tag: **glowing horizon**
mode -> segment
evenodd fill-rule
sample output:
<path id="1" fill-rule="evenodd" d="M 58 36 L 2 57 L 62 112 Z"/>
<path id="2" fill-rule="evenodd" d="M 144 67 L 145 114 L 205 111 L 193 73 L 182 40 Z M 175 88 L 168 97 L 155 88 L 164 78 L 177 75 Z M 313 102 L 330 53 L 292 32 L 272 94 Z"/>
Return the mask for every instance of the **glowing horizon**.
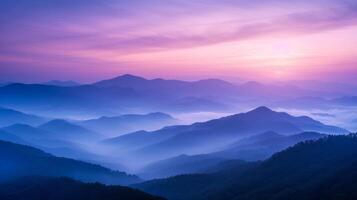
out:
<path id="1" fill-rule="evenodd" d="M 356 83 L 357 69 L 357 5 L 353 0 L 340 1 L 336 0 L 298 1 L 268 0 L 235 1 L 229 0 L 220 1 L 208 0 L 183 1 L 171 0 L 162 2 L 158 0 L 136 1 L 112 0 L 103 2 L 98 0 L 78 0 L 74 2 L 67 0 L 52 0 L 22 1 L 16 2 L 5 0 L 0 3 L 0 27 L 2 35 L 0 39 L 0 81 L 43 81 L 55 79 L 62 80 L 75 80 L 87 82 L 129 73 L 153 78 L 157 77 L 183 79 L 188 79 L 237 77 L 246 80 L 279 81 L 307 79 L 314 79 L 326 81 L 338 81 Z"/>

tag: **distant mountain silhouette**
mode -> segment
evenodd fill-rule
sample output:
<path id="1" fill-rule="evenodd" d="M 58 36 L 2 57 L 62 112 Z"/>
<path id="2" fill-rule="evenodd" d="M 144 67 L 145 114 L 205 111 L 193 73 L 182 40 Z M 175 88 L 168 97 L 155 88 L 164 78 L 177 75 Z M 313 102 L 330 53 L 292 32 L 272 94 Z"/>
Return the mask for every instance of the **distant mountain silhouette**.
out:
<path id="1" fill-rule="evenodd" d="M 219 157 L 214 157 L 216 156 L 201 154 L 203 155 L 196 155 L 190 156 L 186 155 L 182 155 L 164 160 L 158 161 L 154 163 L 148 165 L 144 168 L 139 171 L 141 171 L 140 176 L 147 179 L 162 178 L 182 174 L 190 174 L 195 173 L 202 172 L 217 166 L 217 165 L 222 162 L 226 159 Z"/>
<path id="2" fill-rule="evenodd" d="M 256 82 L 248 82 L 240 85 L 236 85 L 219 79 L 208 79 L 196 81 L 188 81 L 157 79 L 147 79 L 137 76 L 128 74 L 110 79 L 96 82 L 92 84 L 63 87 L 63 83 L 27 84 L 15 83 L 0 87 L 0 105 L 1 105 L 42 115 L 53 116 L 59 118 L 64 118 L 75 115 L 90 115 L 94 116 L 109 115 L 117 115 L 118 113 L 157 112 L 155 111 L 171 112 L 230 111 L 235 108 L 244 105 L 254 106 L 263 104 L 272 105 L 276 102 L 283 102 L 290 99 L 309 96 L 314 97 L 331 97 L 331 95 L 322 91 L 313 91 L 286 84 L 280 85 L 269 85 Z"/>
<path id="3" fill-rule="evenodd" d="M 74 115 L 112 115 L 116 113 L 147 112 L 165 111 L 169 112 L 174 111 L 190 111 L 191 107 L 196 109 L 193 111 L 211 111 L 226 108 L 223 97 L 234 95 L 234 87 L 227 83 L 227 89 L 222 88 L 212 89 L 214 80 L 204 81 L 200 81 L 195 83 L 185 82 L 184 87 L 177 85 L 177 81 L 166 83 L 166 81 L 155 79 L 154 84 L 144 83 L 136 87 L 136 81 L 127 88 L 127 84 L 121 84 L 113 86 L 108 86 L 100 84 L 84 85 L 68 87 L 38 84 L 10 84 L 0 88 L 0 105 L 2 105 L 22 110 L 27 110 L 33 113 L 50 116 L 54 116 L 58 118 L 63 118 Z M 219 99 L 219 103 L 215 101 Z M 196 108 L 199 104 L 201 106 Z"/>
<path id="4" fill-rule="evenodd" d="M 64 120 L 57 119 L 48 122 L 37 127 L 43 130 L 49 131 L 53 133 L 58 135 L 58 138 L 60 138 L 64 140 L 71 140 L 75 141 L 82 140 L 89 140 L 87 141 L 94 140 L 100 140 L 103 136 L 98 133 L 95 132 L 75 124 L 73 124 L 69 122 Z"/>
<path id="5" fill-rule="evenodd" d="M 224 111 L 229 110 L 229 106 L 222 102 L 216 100 L 218 99 L 214 98 L 210 98 L 204 97 L 206 98 L 198 97 L 183 97 L 175 100 L 174 100 L 168 104 L 163 107 L 165 109 L 171 110 L 175 112 L 183 112 L 188 111 L 192 112 L 207 111 L 217 111 L 221 112 Z"/>
<path id="6" fill-rule="evenodd" d="M 209 79 L 191 82 L 178 80 L 167 80 L 158 78 L 149 80 L 135 75 L 125 74 L 126 75 L 119 76 L 112 79 L 105 80 L 94 83 L 95 86 L 108 87 L 125 87 L 132 88 L 139 91 L 143 90 L 162 93 L 167 93 L 173 95 L 186 96 L 208 94 L 212 95 L 216 92 L 220 93 L 228 90 L 233 91 L 235 90 L 235 86 L 228 82 L 217 79 Z M 175 91 L 174 93 L 171 91 Z"/>
<path id="7" fill-rule="evenodd" d="M 34 176 L 36 177 L 26 177 L 0 184 L 0 199 L 5 200 L 16 200 L 14 199 L 33 200 L 47 199 L 56 200 L 85 200 L 83 199 L 98 200 L 163 200 L 163 198 L 153 196 L 137 190 L 121 186 L 106 186 L 99 183 L 84 183 L 67 178 L 51 178 Z"/>
<path id="8" fill-rule="evenodd" d="M 331 200 L 340 199 L 353 199 L 357 198 L 356 188 L 355 184 L 357 180 L 357 136 L 354 134 L 347 136 L 332 136 L 314 141 L 303 142 L 276 154 L 267 160 L 249 168 L 243 174 L 240 167 L 211 174 L 177 176 L 172 178 L 150 181 L 133 186 L 153 194 L 160 195 L 172 200 L 233 200 L 237 199 L 248 200 L 279 200 L 288 199 L 295 200 L 302 199 L 306 200 L 321 199 Z"/>
<path id="9" fill-rule="evenodd" d="M 32 125 L 38 125 L 45 122 L 46 120 L 47 119 L 38 116 L 27 114 L 15 110 L 3 108 L 0 107 L 0 127 L 7 126 L 17 123 L 20 123 Z"/>
<path id="10" fill-rule="evenodd" d="M 30 84 L 11 84 L 0 88 L 0 104 L 6 106 L 18 109 L 24 109 L 29 110 L 34 113 L 43 113 L 50 116 L 54 116 L 78 114 L 92 114 L 113 112 L 113 110 L 120 111 L 125 111 L 126 107 L 130 108 L 134 104 L 140 100 L 141 106 L 145 107 L 147 98 L 141 94 L 139 94 L 132 89 L 128 88 L 99 88 L 92 85 L 86 85 L 70 87 L 63 87 L 50 85 Z"/>
<path id="11" fill-rule="evenodd" d="M 52 139 L 58 139 L 52 133 L 45 130 L 30 126 L 31 125 L 21 124 L 16 124 L 6 127 L 4 127 L 3 130 L 13 134 L 29 142 L 32 142 L 39 139 L 41 140 Z"/>
<path id="12" fill-rule="evenodd" d="M 282 135 L 270 131 L 260 134 L 244 138 L 230 145 L 224 150 L 215 153 L 196 155 L 182 155 L 152 163 L 140 170 L 141 174 L 140 175 L 145 178 L 160 178 L 183 174 L 211 171 L 216 168 L 219 168 L 218 164 L 222 164 L 231 160 L 238 160 L 252 161 L 263 160 L 268 158 L 275 153 L 283 150 L 300 142 L 310 140 L 316 140 L 327 136 L 327 135 L 311 132 L 306 132 L 290 136 Z M 228 163 L 225 164 L 228 168 Z"/>
<path id="13" fill-rule="evenodd" d="M 182 154 L 199 154 L 216 151 L 224 147 L 233 141 L 241 138 L 268 131 L 273 131 L 282 134 L 295 134 L 307 131 L 317 131 L 322 133 L 341 134 L 348 133 L 348 131 L 337 127 L 325 125 L 317 121 L 305 116 L 299 117 L 295 117 L 285 113 L 273 111 L 266 107 L 260 107 L 248 112 L 200 123 L 196 123 L 191 125 L 167 127 L 157 131 L 151 132 L 137 132 L 132 134 L 128 134 L 120 137 L 105 141 L 118 149 L 127 149 L 134 150 L 134 154 L 149 160 L 160 157 L 161 159 L 176 156 Z"/>
<path id="14" fill-rule="evenodd" d="M 67 139 L 60 134 L 49 131 L 39 128 L 23 124 L 14 124 L 14 125 L 2 128 L 2 130 L 3 130 L 21 139 L 22 143 L 15 140 L 4 140 L 22 144 L 26 144 L 37 147 L 42 149 L 47 148 L 65 148 L 63 147 L 69 148 L 76 149 L 76 146 L 75 141 L 72 140 L 67 138 Z"/>
<path id="15" fill-rule="evenodd" d="M 22 144 L 28 144 L 28 143 L 19 137 L 16 137 L 18 136 L 12 134 L 0 129 L 0 140 L 5 141 L 17 143 Z"/>
<path id="16" fill-rule="evenodd" d="M 110 136 L 114 135 L 118 135 L 142 130 L 147 130 L 149 131 L 156 130 L 165 126 L 172 125 L 178 122 L 178 121 L 168 114 L 158 112 L 156 113 L 152 113 L 140 115 L 141 114 L 130 114 L 118 116 L 108 117 L 103 117 L 95 119 L 88 120 L 82 121 L 77 124 L 79 124 L 90 129 Z"/>
<path id="17" fill-rule="evenodd" d="M 128 175 L 122 172 L 112 171 L 101 166 L 66 158 L 56 157 L 35 148 L 31 147 L 3 141 L 0 141 L 0 160 L 6 161 L 1 164 L 0 169 L 0 180 L 7 180 L 18 177 L 35 175 L 57 177 L 65 176 L 87 182 L 96 182 L 96 181 L 109 184 L 122 184 L 124 185 L 141 181 L 138 177 L 132 175 Z"/>
<path id="18" fill-rule="evenodd" d="M 73 81 L 65 81 L 55 80 L 51 80 L 53 81 L 44 82 L 40 84 L 47 85 L 60 86 L 65 87 L 69 87 L 82 85 L 80 83 Z"/>
<path id="19" fill-rule="evenodd" d="M 239 159 L 251 161 L 267 159 L 268 158 L 275 153 L 285 149 L 298 143 L 303 141 L 312 140 L 316 140 L 328 136 L 326 135 L 314 132 L 305 132 L 293 135 L 286 136 L 270 131 L 264 133 L 252 136 L 238 141 L 231 145 L 226 149 L 212 154 L 212 156 L 222 157 L 228 159 Z"/>
<path id="20" fill-rule="evenodd" d="M 0 129 L 0 140 L 2 140 L 16 143 L 21 144 L 29 145 L 40 149 L 50 153 L 57 156 L 62 156 L 70 158 L 85 160 L 91 160 L 99 157 L 83 149 L 78 143 L 84 142 L 80 138 L 75 140 L 70 137 L 70 138 L 63 137 L 60 129 L 55 132 L 48 131 L 37 127 L 33 127 L 28 125 L 22 124 L 15 124 L 10 126 Z"/>

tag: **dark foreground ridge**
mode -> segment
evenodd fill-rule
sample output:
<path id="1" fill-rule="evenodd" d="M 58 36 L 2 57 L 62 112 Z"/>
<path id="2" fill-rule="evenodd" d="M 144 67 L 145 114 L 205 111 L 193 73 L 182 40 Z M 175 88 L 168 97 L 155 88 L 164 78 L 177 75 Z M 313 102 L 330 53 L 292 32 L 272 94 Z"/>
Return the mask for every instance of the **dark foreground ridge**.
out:
<path id="1" fill-rule="evenodd" d="M 233 169 L 212 174 L 203 174 L 178 176 L 170 178 L 150 181 L 141 184 L 135 185 L 135 187 L 147 192 L 165 197 L 171 200 L 278 200 L 313 200 L 317 199 L 332 200 L 340 199 L 349 200 L 357 199 L 357 134 L 353 134 L 346 136 L 331 136 L 314 141 L 310 141 L 302 142 L 281 152 L 275 154 L 269 159 L 247 169 L 242 173 L 242 166 Z"/>
<path id="2" fill-rule="evenodd" d="M 58 178 L 36 177 L 25 177 L 6 183 L 0 184 L 0 200 L 38 200 L 42 199 L 60 200 L 132 200 L 165 200 L 162 198 L 147 194 L 138 190 L 120 186 L 108 186 L 98 183 L 84 183 L 67 178 Z"/>

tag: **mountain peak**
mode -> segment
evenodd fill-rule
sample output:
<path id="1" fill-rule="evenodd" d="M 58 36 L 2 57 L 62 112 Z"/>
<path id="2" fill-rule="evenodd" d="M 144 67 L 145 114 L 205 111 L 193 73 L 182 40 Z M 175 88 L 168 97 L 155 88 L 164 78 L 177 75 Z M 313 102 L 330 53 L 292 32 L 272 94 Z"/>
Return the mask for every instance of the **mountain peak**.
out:
<path id="1" fill-rule="evenodd" d="M 94 83 L 95 85 L 104 86 L 117 86 L 126 87 L 130 87 L 134 85 L 138 85 L 141 86 L 147 83 L 148 80 L 142 77 L 137 76 L 129 74 L 123 74 L 125 75 L 118 76 L 110 79 L 104 80 Z"/>
<path id="2" fill-rule="evenodd" d="M 71 129 L 75 128 L 76 129 L 81 128 L 82 130 L 82 127 L 78 126 L 67 121 L 62 119 L 54 119 L 39 126 L 39 128 L 42 128 L 46 130 L 50 130 L 54 128 L 66 129 L 71 128 Z"/>
<path id="3" fill-rule="evenodd" d="M 3 128 L 6 129 L 15 128 L 28 129 L 35 129 L 35 127 L 25 124 L 19 123 L 18 123 L 11 125 Z"/>
<path id="4" fill-rule="evenodd" d="M 55 119 L 53 120 L 52 120 L 46 123 L 47 124 L 53 124 L 62 125 L 66 125 L 71 124 L 65 120 L 61 119 Z"/>
<path id="5" fill-rule="evenodd" d="M 160 117 L 165 118 L 169 118 L 173 119 L 174 118 L 170 115 L 162 112 L 151 112 L 153 113 L 148 113 L 147 116 Z"/>
<path id="6" fill-rule="evenodd" d="M 126 74 L 119 76 L 113 79 L 117 79 L 130 80 L 146 80 L 145 78 L 138 76 L 137 76 L 130 74 Z"/>
<path id="7" fill-rule="evenodd" d="M 250 111 L 249 113 L 260 113 L 275 112 L 269 108 L 265 106 L 261 106 L 259 107 L 258 107 Z"/>

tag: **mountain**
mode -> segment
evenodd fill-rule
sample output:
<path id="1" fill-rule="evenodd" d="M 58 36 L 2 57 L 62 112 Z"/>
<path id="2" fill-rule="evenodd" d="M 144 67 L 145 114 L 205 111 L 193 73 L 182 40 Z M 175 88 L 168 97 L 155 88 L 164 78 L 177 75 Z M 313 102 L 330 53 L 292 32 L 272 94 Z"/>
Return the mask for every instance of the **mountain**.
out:
<path id="1" fill-rule="evenodd" d="M 181 111 L 190 111 L 190 108 L 197 108 L 193 105 L 202 105 L 198 111 L 211 111 L 219 109 L 225 106 L 224 100 L 226 96 L 236 95 L 231 89 L 235 89 L 227 83 L 228 89 L 220 88 L 213 88 L 212 83 L 218 81 L 209 80 L 195 83 L 185 82 L 181 88 L 181 81 L 175 81 L 168 83 L 166 81 L 155 79 L 154 84 L 143 83 L 140 88 L 134 84 L 128 84 L 133 87 L 127 87 L 127 84 L 121 84 L 112 86 L 105 84 L 95 84 L 66 87 L 52 85 L 36 84 L 10 84 L 0 88 L 0 105 L 9 107 L 20 110 L 26 110 L 37 114 L 49 116 L 56 118 L 69 118 L 75 116 L 86 117 L 91 116 L 116 115 L 119 113 L 136 113 L 140 112 L 144 113 L 160 111 L 166 112 Z"/>
<path id="2" fill-rule="evenodd" d="M 1 128 L 3 129 L 3 130 L 19 137 L 30 142 L 31 141 L 39 139 L 51 139 L 56 138 L 52 133 L 45 130 L 44 130 L 24 124 L 16 124 L 9 126 Z"/>
<path id="3" fill-rule="evenodd" d="M 18 123 L 33 125 L 38 125 L 45 122 L 47 120 L 44 118 L 33 115 L 23 113 L 15 110 L 3 108 L 0 107 L 0 127 L 4 126 L 8 126 L 13 124 Z"/>
<path id="4" fill-rule="evenodd" d="M 99 156 L 89 152 L 83 148 L 84 147 L 76 142 L 83 142 L 83 140 L 78 141 L 62 137 L 61 131 L 55 132 L 49 131 L 23 124 L 15 124 L 10 126 L 0 129 L 0 140 L 2 140 L 16 143 L 21 144 L 29 145 L 40 149 L 50 153 L 57 156 L 65 157 L 83 160 L 92 160 L 99 157 Z"/>
<path id="5" fill-rule="evenodd" d="M 149 131 L 156 130 L 165 126 L 172 125 L 179 122 L 171 116 L 164 113 L 157 112 L 155 113 L 151 113 L 142 115 L 138 114 L 130 114 L 118 116 L 110 117 L 103 117 L 95 119 L 87 120 L 77 123 L 88 128 L 97 132 L 103 133 L 107 135 L 119 135 L 123 134 L 143 130 L 147 130 Z"/>
<path id="6" fill-rule="evenodd" d="M 131 88 L 147 95 L 151 95 L 155 94 L 156 98 L 163 100 L 158 106 L 157 109 L 173 112 L 183 112 L 188 111 L 192 112 L 203 111 L 218 111 L 227 110 L 232 106 L 227 102 L 238 96 L 237 93 L 237 87 L 229 82 L 217 79 L 207 79 L 196 81 L 167 80 L 159 78 L 153 79 L 147 79 L 134 75 L 126 74 L 115 78 L 97 82 L 92 85 L 102 87 L 124 87 Z"/>
<path id="7" fill-rule="evenodd" d="M 211 155 L 228 159 L 239 159 L 246 160 L 250 161 L 263 160 L 268 158 L 275 153 L 285 149 L 298 143 L 304 141 L 311 140 L 315 140 L 328 136 L 326 135 L 314 132 L 305 132 L 293 135 L 283 135 L 270 131 L 264 133 L 248 137 L 240 140 L 230 145 L 224 150 L 214 153 Z"/>
<path id="8" fill-rule="evenodd" d="M 39 175 L 41 176 L 60 177 L 64 176 L 69 177 L 86 182 L 100 182 L 108 184 L 120 184 L 125 185 L 141 181 L 138 177 L 121 172 L 111 170 L 101 166 L 66 158 L 53 156 L 38 149 L 31 147 L 3 141 L 0 141 L 0 160 L 6 161 L 0 167 L 0 180 L 4 181 L 15 178 L 25 176 Z"/>
<path id="9" fill-rule="evenodd" d="M 99 88 L 92 85 L 85 85 L 70 87 L 62 87 L 50 85 L 30 84 L 11 84 L 0 88 L 0 105 L 22 110 L 28 110 L 34 113 L 39 113 L 50 116 L 61 118 L 69 116 L 96 115 L 103 113 L 105 114 L 124 111 L 140 104 L 144 109 L 149 101 L 144 95 L 140 94 L 129 88 Z"/>
<path id="10" fill-rule="evenodd" d="M 60 135 L 49 131 L 23 124 L 15 124 L 10 126 L 2 128 L 2 130 L 20 139 L 20 143 L 18 140 L 9 140 L 3 139 L 7 141 L 34 146 L 41 149 L 54 150 L 60 148 L 65 148 L 73 150 L 71 151 L 79 152 L 78 145 L 73 141 L 67 140 Z"/>
<path id="11" fill-rule="evenodd" d="M 27 142 L 23 140 L 19 137 L 16 137 L 18 136 L 12 134 L 0 129 L 0 140 L 11 142 L 23 144 L 27 144 Z"/>
<path id="12" fill-rule="evenodd" d="M 54 200 L 78 200 L 82 199 L 99 200 L 105 199 L 106 200 L 131 200 L 135 199 L 140 200 L 163 200 L 163 198 L 153 196 L 137 190 L 121 186 L 108 186 L 98 183 L 84 183 L 67 178 L 58 178 L 36 177 L 27 177 L 0 184 L 0 199 L 5 200 L 13 200 L 17 199 L 30 200 L 49 199 Z"/>
<path id="13" fill-rule="evenodd" d="M 75 124 L 73 124 L 69 122 L 64 120 L 57 119 L 48 122 L 37 127 L 43 130 L 51 132 L 58 135 L 57 136 L 57 137 L 62 139 L 63 140 L 72 140 L 76 141 L 81 140 L 89 141 L 94 140 L 99 140 L 103 137 L 101 135 L 90 130 Z"/>
<path id="14" fill-rule="evenodd" d="M 218 165 L 227 162 L 240 160 L 241 162 L 248 161 L 252 161 L 263 160 L 268 158 L 275 153 L 283 150 L 300 142 L 310 140 L 316 140 L 328 136 L 323 134 L 312 132 L 305 132 L 290 136 L 282 135 L 272 132 L 266 132 L 264 133 L 244 138 L 230 145 L 225 149 L 221 151 L 208 154 L 194 155 L 182 155 L 152 163 L 146 166 L 139 172 L 141 176 L 148 179 L 168 177 L 183 174 L 187 174 L 210 171 L 216 168 L 219 168 Z"/>
<path id="15" fill-rule="evenodd" d="M 269 159 L 254 166 L 241 173 L 240 168 L 236 168 L 211 174 L 191 175 L 179 176 L 166 179 L 154 180 L 138 184 L 133 186 L 149 193 L 163 196 L 172 200 L 198 200 L 202 199 L 209 200 L 233 200 L 237 199 L 244 200 L 279 200 L 288 199 L 295 200 L 302 199 L 306 200 L 321 199 L 331 200 L 340 199 L 356 199 L 357 197 L 355 182 L 357 182 L 357 134 L 353 134 L 346 136 L 331 136 L 314 141 L 303 142 L 285 150 L 275 154 Z"/>
<path id="16" fill-rule="evenodd" d="M 220 163 L 225 160 L 224 158 L 212 156 L 213 155 L 207 155 L 203 154 L 201 155 L 191 155 L 193 156 L 186 155 L 182 155 L 167 159 L 158 161 L 150 164 L 141 169 L 139 173 L 141 177 L 148 179 L 158 178 L 162 178 L 182 174 L 189 174 L 201 172 L 207 170 L 216 166 Z"/>
<path id="17" fill-rule="evenodd" d="M 53 81 L 44 82 L 40 84 L 47 85 L 58 86 L 65 87 L 69 87 L 82 85 L 80 83 L 73 81 L 65 81 L 55 80 L 51 80 Z"/>
<path id="18" fill-rule="evenodd" d="M 218 92 L 219 93 L 229 91 L 233 92 L 236 89 L 234 85 L 228 82 L 222 80 L 216 79 L 208 79 L 190 82 L 189 81 L 173 80 L 167 80 L 159 78 L 150 80 L 134 75 L 127 74 L 110 79 L 101 81 L 100 81 L 93 84 L 93 85 L 103 87 L 121 87 L 132 88 L 139 91 L 144 91 L 158 92 L 161 94 L 166 94 L 182 96 L 203 96 L 211 96 Z M 175 91 L 174 93 L 171 91 Z"/>
<path id="19" fill-rule="evenodd" d="M 347 130 L 333 126 L 329 126 L 305 116 L 298 117 L 292 116 L 286 113 L 273 111 L 266 107 L 259 107 L 249 112 L 229 116 L 209 121 L 190 125 L 166 127 L 157 131 L 149 132 L 138 132 L 107 140 L 106 143 L 118 149 L 118 152 L 127 150 L 131 150 L 133 155 L 152 161 L 158 158 L 163 159 L 183 154 L 200 154 L 212 152 L 220 150 L 233 141 L 238 140 L 244 137 L 250 136 L 268 131 L 273 131 L 281 134 L 288 135 L 296 134 L 306 131 L 314 131 L 331 134 L 344 134 L 349 132 Z"/>
<path id="20" fill-rule="evenodd" d="M 290 99 L 309 96 L 314 97 L 328 97 L 332 96 L 322 92 L 306 90 L 292 85 L 268 85 L 255 82 L 249 82 L 241 85 L 237 85 L 218 79 L 208 79 L 196 81 L 188 81 L 157 79 L 146 79 L 138 76 L 130 75 L 125 75 L 97 82 L 92 84 L 63 87 L 63 83 L 27 84 L 15 83 L 0 87 L 0 105 L 13 108 L 19 110 L 25 110 L 39 115 L 50 116 L 57 118 L 69 118 L 75 116 L 88 118 L 88 116 L 113 116 L 119 113 L 145 113 L 161 111 L 164 112 L 178 112 L 227 111 L 244 106 L 252 107 L 263 104 L 274 105 L 272 103 Z"/>
<path id="21" fill-rule="evenodd" d="M 238 177 L 252 169 L 256 168 L 260 163 L 254 163 L 238 162 L 233 161 L 233 163 L 229 163 L 228 166 L 221 167 L 218 163 L 217 167 L 220 167 L 224 170 L 220 171 L 214 171 L 217 169 L 213 168 L 214 173 L 208 173 L 186 174 L 176 176 L 162 179 L 155 179 L 144 182 L 136 184 L 130 186 L 147 192 L 151 194 L 160 194 L 161 196 L 171 200 L 199 200 L 204 199 L 209 196 L 204 193 L 206 193 L 222 189 L 225 189 L 232 179 Z M 224 163 L 223 165 L 228 164 Z"/>
<path id="22" fill-rule="evenodd" d="M 336 92 L 328 92 L 318 89 L 314 90 L 302 88 L 289 83 L 269 84 L 264 84 L 254 81 L 250 81 L 239 85 L 235 85 L 226 81 L 218 79 L 207 79 L 195 81 L 168 80 L 159 78 L 153 79 L 145 79 L 145 78 L 129 74 L 125 74 L 114 78 L 97 82 L 92 85 L 103 87 L 123 87 L 132 88 L 138 91 L 149 91 L 158 93 L 162 95 L 165 94 L 174 95 L 177 97 L 217 97 L 216 99 L 228 99 L 232 100 L 232 97 L 247 100 L 253 100 L 263 103 L 260 98 L 265 97 L 264 102 L 267 103 L 267 101 L 288 98 L 295 98 L 305 96 L 314 96 L 329 97 L 336 96 Z"/>
<path id="23" fill-rule="evenodd" d="M 226 102 L 217 101 L 217 98 L 199 97 L 184 97 L 173 100 L 162 108 L 166 109 L 171 110 L 174 112 L 183 112 L 187 111 L 191 112 L 208 111 L 212 111 L 212 112 L 216 111 L 220 112 L 224 111 L 228 111 L 230 107 Z"/>

